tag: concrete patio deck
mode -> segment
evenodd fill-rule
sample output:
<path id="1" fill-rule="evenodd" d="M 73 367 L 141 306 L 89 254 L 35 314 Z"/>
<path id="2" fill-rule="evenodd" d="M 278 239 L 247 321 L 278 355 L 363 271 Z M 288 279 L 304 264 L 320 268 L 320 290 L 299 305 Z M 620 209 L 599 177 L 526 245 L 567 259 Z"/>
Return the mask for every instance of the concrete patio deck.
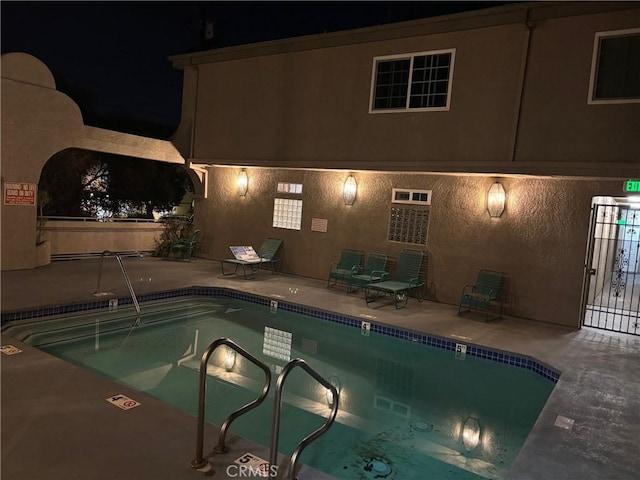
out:
<path id="1" fill-rule="evenodd" d="M 188 263 L 164 261 L 156 258 L 125 258 L 124 263 L 138 295 L 192 286 L 223 286 L 355 316 L 367 315 L 370 321 L 454 339 L 465 338 L 464 342 L 529 355 L 563 372 L 507 478 L 524 480 L 587 479 L 636 480 L 640 467 L 640 337 L 587 329 L 575 330 L 510 317 L 486 324 L 473 316 L 458 317 L 454 306 L 411 299 L 407 308 L 396 311 L 393 307 L 367 308 L 362 297 L 346 295 L 345 291 L 326 289 L 324 281 L 279 274 L 263 273 L 255 280 L 221 276 L 219 262 L 198 259 Z M 188 466 L 194 452 L 195 419 L 141 393 L 133 391 L 2 335 L 2 345 L 13 344 L 24 351 L 19 355 L 1 355 L 2 480 L 112 479 L 197 479 L 203 475 Z M 99 260 L 60 261 L 34 270 L 2 272 L 2 313 L 39 307 L 93 301 Z M 120 297 L 128 294 L 116 262 L 105 262 L 102 287 Z M 107 404 L 104 399 L 118 392 L 141 399 L 145 407 L 123 413 Z M 234 458 L 219 457 L 214 478 L 230 478 L 223 470 Z M 554 425 L 559 415 L 575 421 L 569 430 Z M 307 469 L 301 473 L 301 479 L 322 478 L 323 474 Z M 207 425 L 207 438 L 211 445 L 217 428 Z M 265 447 L 252 446 L 254 452 L 268 459 Z"/>

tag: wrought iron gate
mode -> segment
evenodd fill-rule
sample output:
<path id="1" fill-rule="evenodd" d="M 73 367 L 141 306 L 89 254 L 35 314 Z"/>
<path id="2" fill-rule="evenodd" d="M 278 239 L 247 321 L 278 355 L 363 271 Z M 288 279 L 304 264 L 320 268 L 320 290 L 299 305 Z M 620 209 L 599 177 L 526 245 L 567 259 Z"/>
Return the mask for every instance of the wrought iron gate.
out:
<path id="1" fill-rule="evenodd" d="M 618 332 L 640 335 L 640 210 L 621 205 L 593 205 L 588 248 L 586 257 L 582 320 L 583 325 Z"/>

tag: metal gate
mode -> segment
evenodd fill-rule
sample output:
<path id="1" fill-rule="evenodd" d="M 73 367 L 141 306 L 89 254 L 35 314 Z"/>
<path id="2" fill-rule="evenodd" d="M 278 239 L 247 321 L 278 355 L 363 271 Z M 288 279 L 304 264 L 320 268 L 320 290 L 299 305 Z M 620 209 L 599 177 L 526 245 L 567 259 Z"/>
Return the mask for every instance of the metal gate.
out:
<path id="1" fill-rule="evenodd" d="M 610 205 L 593 204 L 585 269 L 582 321 L 583 325 L 618 332 L 640 335 L 640 211 L 624 204 Z"/>

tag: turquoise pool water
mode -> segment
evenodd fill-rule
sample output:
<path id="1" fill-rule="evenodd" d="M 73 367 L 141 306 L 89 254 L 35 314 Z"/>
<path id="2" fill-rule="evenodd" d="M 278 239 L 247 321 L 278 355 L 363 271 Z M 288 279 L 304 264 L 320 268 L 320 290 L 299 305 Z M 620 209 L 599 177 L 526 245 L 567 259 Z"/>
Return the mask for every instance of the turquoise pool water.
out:
<path id="1" fill-rule="evenodd" d="M 333 428 L 305 450 L 300 460 L 341 479 L 387 478 L 399 480 L 504 478 L 555 384 L 530 370 L 473 357 L 457 358 L 454 352 L 370 332 L 366 337 L 359 329 L 237 300 L 200 298 L 189 298 L 145 305 L 140 323 L 133 328 L 130 308 L 19 325 L 8 333 L 50 353 L 150 395 L 195 416 L 197 409 L 197 384 L 200 355 L 211 342 L 223 336 L 231 339 L 272 367 L 274 384 L 280 369 L 286 364 L 286 352 L 276 351 L 273 342 L 265 348 L 265 327 L 292 334 L 290 358 L 303 357 L 318 373 L 340 385 L 340 410 Z M 301 439 L 323 423 L 329 409 L 325 390 L 298 368 L 289 375 L 285 390 L 279 452 L 289 455 Z M 207 421 L 219 424 L 234 409 L 254 399 L 262 387 L 263 372 L 238 356 L 228 372 L 224 367 L 224 346 L 211 358 L 207 389 Z M 269 445 L 273 391 L 267 401 L 232 424 L 231 431 L 262 444 Z M 470 450 L 470 434 L 464 435 L 464 425 L 479 427 L 478 445 Z M 205 439 L 205 453 L 211 449 L 217 439 Z"/>

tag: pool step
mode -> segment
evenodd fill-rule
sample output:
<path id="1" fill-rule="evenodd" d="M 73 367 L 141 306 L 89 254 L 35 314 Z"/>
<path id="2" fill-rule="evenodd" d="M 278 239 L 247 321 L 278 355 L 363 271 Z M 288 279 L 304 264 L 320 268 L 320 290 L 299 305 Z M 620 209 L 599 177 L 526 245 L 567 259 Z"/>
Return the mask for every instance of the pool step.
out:
<path id="1" fill-rule="evenodd" d="M 27 330 L 35 330 L 39 331 L 59 328 L 80 323 L 94 323 L 96 319 L 101 320 L 106 318 L 110 320 L 115 320 L 121 317 L 130 317 L 133 311 L 133 305 L 123 305 L 111 310 L 106 308 L 95 310 L 76 312 L 42 317 L 26 320 L 19 320 L 8 323 L 2 326 L 2 332 L 18 338 L 20 332 Z M 184 309 L 185 305 L 189 308 L 195 306 L 200 307 L 212 304 L 205 301 L 200 302 L 185 300 L 182 301 L 164 302 L 151 302 L 143 304 L 143 314 L 148 314 L 160 311 L 165 312 Z"/>
<path id="2" fill-rule="evenodd" d="M 71 317 L 58 318 L 45 321 L 39 321 L 10 325 L 2 332 L 33 346 L 41 346 L 55 342 L 81 338 L 95 335 L 97 331 L 101 334 L 122 331 L 130 328 L 135 324 L 136 316 L 132 307 L 129 306 L 115 311 L 103 311 Z M 227 307 L 224 305 L 208 303 L 196 304 L 190 303 L 186 305 L 179 305 L 175 304 L 169 309 L 160 305 L 153 309 L 145 308 L 140 318 L 139 327 L 154 325 L 211 313 Z"/>

